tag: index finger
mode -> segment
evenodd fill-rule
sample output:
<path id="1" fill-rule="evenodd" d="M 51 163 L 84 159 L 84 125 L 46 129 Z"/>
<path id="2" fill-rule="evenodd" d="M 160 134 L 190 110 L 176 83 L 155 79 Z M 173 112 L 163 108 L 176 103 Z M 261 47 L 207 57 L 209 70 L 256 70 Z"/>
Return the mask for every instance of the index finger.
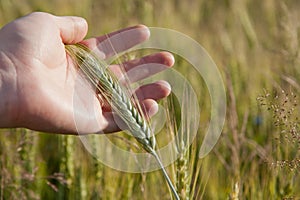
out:
<path id="1" fill-rule="evenodd" d="M 124 51 L 131 48 L 132 47 L 143 42 L 148 39 L 150 35 L 150 31 L 149 30 L 146 26 L 142 25 L 138 25 L 136 26 L 130 27 L 113 32 L 99 37 L 90 38 L 83 41 L 81 43 L 88 47 L 90 49 L 101 58 L 103 59 L 108 58 L 116 54 L 117 53 Z"/>

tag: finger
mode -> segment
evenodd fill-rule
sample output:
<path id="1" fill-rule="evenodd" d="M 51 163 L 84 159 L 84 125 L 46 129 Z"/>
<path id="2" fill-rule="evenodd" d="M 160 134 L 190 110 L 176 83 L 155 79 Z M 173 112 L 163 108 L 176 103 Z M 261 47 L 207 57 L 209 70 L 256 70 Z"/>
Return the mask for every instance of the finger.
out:
<path id="1" fill-rule="evenodd" d="M 144 85 L 138 88 L 134 93 L 134 94 L 138 100 L 138 101 L 142 101 L 146 99 L 160 100 L 161 99 L 168 96 L 171 92 L 171 87 L 169 83 L 165 81 L 161 80 L 154 83 Z M 111 110 L 111 108 L 110 103 L 105 100 L 101 97 L 101 94 L 99 94 L 98 97 L 99 102 L 101 102 L 101 106 L 103 111 L 106 112 L 110 112 Z"/>
<path id="2" fill-rule="evenodd" d="M 158 111 L 158 105 L 156 101 L 152 99 L 146 99 L 142 101 L 141 102 L 141 106 L 142 110 L 144 113 L 147 119 L 148 118 L 149 118 L 155 115 Z"/>
<path id="3" fill-rule="evenodd" d="M 128 49 L 144 41 L 149 38 L 150 34 L 149 30 L 146 26 L 142 25 L 139 25 L 127 28 L 117 31 L 111 33 L 103 36 L 88 39 L 81 42 L 81 43 L 85 45 L 92 50 L 95 54 L 99 55 L 103 59 L 110 57 L 118 53 Z"/>
<path id="4" fill-rule="evenodd" d="M 161 80 L 156 82 L 144 85 L 143 85 L 131 93 L 135 93 L 133 95 L 140 101 L 147 99 L 159 100 L 169 95 L 171 91 L 171 87 L 169 83 L 165 81 Z M 100 103 L 103 111 L 106 112 L 107 112 L 111 111 L 111 107 L 109 102 L 102 97 L 101 93 L 100 92 L 97 96 L 98 100 Z"/>
<path id="5" fill-rule="evenodd" d="M 126 71 L 128 71 L 132 69 L 137 66 L 144 64 L 151 63 L 156 63 L 171 67 L 174 63 L 174 58 L 172 54 L 168 52 L 160 52 L 158 53 L 152 54 L 144 57 L 140 59 L 136 59 L 131 61 L 128 61 L 123 64 L 125 68 Z"/>
<path id="6" fill-rule="evenodd" d="M 161 80 L 162 81 L 157 81 L 157 82 L 145 85 L 142 86 L 135 91 L 135 94 L 140 101 L 142 100 L 149 99 L 158 100 L 163 98 L 169 95 L 171 91 L 171 87 L 169 83 L 165 81 Z"/>
<path id="7" fill-rule="evenodd" d="M 104 112 L 103 115 L 105 118 L 107 122 L 107 125 L 103 130 L 104 133 L 111 133 L 116 132 L 122 130 L 126 130 L 128 129 L 124 122 L 121 120 L 119 116 L 112 112 Z M 140 102 L 141 106 L 143 112 L 146 117 L 147 118 L 151 117 L 156 114 L 158 110 L 158 106 L 157 102 L 152 99 L 146 99 Z"/>
<path id="8" fill-rule="evenodd" d="M 127 72 L 126 77 L 127 78 L 128 78 L 130 82 L 134 82 L 150 76 L 155 74 L 168 68 L 174 65 L 174 58 L 172 54 L 168 52 L 160 52 L 158 53 L 152 54 L 139 59 L 132 60 L 119 65 L 112 65 L 110 66 L 110 70 L 115 74 L 118 79 L 124 79 L 124 71 Z"/>
<path id="9" fill-rule="evenodd" d="M 68 44 L 74 44 L 79 42 L 83 40 L 87 33 L 88 27 L 86 20 L 80 17 L 70 16 L 54 16 L 56 23 L 60 31 L 61 36 L 63 43 Z"/>

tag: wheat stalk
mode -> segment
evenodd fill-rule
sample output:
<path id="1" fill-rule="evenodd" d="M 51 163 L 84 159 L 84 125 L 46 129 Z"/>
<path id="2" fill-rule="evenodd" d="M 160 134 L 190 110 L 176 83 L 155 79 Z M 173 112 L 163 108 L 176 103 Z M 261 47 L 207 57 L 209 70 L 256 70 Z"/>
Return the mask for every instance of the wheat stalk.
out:
<path id="1" fill-rule="evenodd" d="M 179 195 L 182 200 L 189 200 L 191 195 L 190 192 L 190 177 L 191 175 L 189 169 L 189 160 L 190 150 L 188 147 L 188 136 L 190 135 L 189 130 L 189 124 L 190 116 L 183 113 L 180 114 L 187 117 L 182 117 L 180 128 L 180 130 L 178 129 L 179 125 L 177 123 L 176 118 L 174 96 L 172 95 L 166 100 L 166 107 L 168 111 L 167 114 L 167 120 L 168 130 L 172 137 L 175 137 L 176 144 L 175 149 L 176 147 L 176 154 L 179 156 L 175 164 L 175 171 L 174 171 L 176 179 L 176 185 L 177 191 Z M 183 107 L 180 109 L 186 109 L 187 111 L 186 105 L 193 105 L 187 101 L 191 99 L 185 85 L 184 84 L 183 95 L 182 93 L 183 98 L 182 105 Z"/>
<path id="2" fill-rule="evenodd" d="M 76 45 L 66 45 L 66 49 L 69 54 L 77 65 L 84 73 L 90 81 L 97 89 L 112 108 L 125 123 L 129 131 L 142 146 L 147 152 L 154 156 L 161 169 L 166 180 L 176 200 L 180 199 L 158 155 L 155 150 L 155 137 L 151 135 L 151 130 L 147 120 L 145 118 L 141 113 L 139 108 L 138 103 L 133 101 L 126 92 L 126 90 L 106 68 L 106 65 L 102 62 L 86 47 L 77 43 Z"/>

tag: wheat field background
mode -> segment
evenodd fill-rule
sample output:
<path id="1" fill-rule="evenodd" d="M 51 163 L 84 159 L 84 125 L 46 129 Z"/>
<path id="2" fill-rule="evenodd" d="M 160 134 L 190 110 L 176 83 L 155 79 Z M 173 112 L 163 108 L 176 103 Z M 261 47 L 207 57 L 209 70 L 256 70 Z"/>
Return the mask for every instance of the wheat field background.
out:
<path id="1" fill-rule="evenodd" d="M 188 35 L 199 42 L 208 52 L 216 63 L 223 77 L 227 94 L 227 109 L 226 120 L 222 134 L 216 146 L 210 154 L 197 162 L 189 162 L 186 171 L 192 177 L 187 187 L 194 188 L 189 196 L 195 199 L 300 199 L 300 158 L 299 145 L 300 141 L 299 120 L 300 65 L 299 45 L 300 41 L 300 1 L 294 0 L 279 1 L 275 0 L 226 0 L 222 1 L 212 0 L 166 0 L 162 1 L 156 0 L 54 0 L 50 1 L 30 0 L 0 0 L 0 26 L 4 25 L 10 21 L 34 11 L 43 11 L 58 15 L 74 15 L 86 18 L 89 25 L 88 37 L 100 35 L 125 27 L 138 24 L 144 24 L 151 27 L 161 27 L 173 29 Z M 2 129 L 0 135 L 0 199 L 171 199 L 170 193 L 159 171 L 146 174 L 133 174 L 116 171 L 100 163 L 89 154 L 76 136 L 67 136 L 39 133 L 23 129 Z M 201 77 L 195 76 L 190 64 L 175 54 L 176 62 L 174 68 L 186 76 L 197 90 L 201 113 L 199 138 L 191 148 L 196 149 L 200 143 L 210 115 L 210 101 L 206 86 Z M 166 169 L 172 175 L 178 165 L 174 164 Z M 193 150 L 188 160 L 198 151 Z M 186 192 L 184 186 L 181 191 Z"/>

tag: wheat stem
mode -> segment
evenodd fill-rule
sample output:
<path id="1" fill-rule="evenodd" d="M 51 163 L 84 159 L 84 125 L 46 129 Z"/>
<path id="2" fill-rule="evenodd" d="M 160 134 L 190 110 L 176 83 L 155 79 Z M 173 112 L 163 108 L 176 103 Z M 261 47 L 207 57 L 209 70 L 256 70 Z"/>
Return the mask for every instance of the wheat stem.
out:
<path id="1" fill-rule="evenodd" d="M 176 200 L 180 200 L 180 199 L 179 195 L 178 195 L 176 190 L 165 169 L 158 155 L 154 150 L 151 154 L 154 156 L 161 169 L 162 172 L 167 182 L 167 183 L 169 186 Z"/>

